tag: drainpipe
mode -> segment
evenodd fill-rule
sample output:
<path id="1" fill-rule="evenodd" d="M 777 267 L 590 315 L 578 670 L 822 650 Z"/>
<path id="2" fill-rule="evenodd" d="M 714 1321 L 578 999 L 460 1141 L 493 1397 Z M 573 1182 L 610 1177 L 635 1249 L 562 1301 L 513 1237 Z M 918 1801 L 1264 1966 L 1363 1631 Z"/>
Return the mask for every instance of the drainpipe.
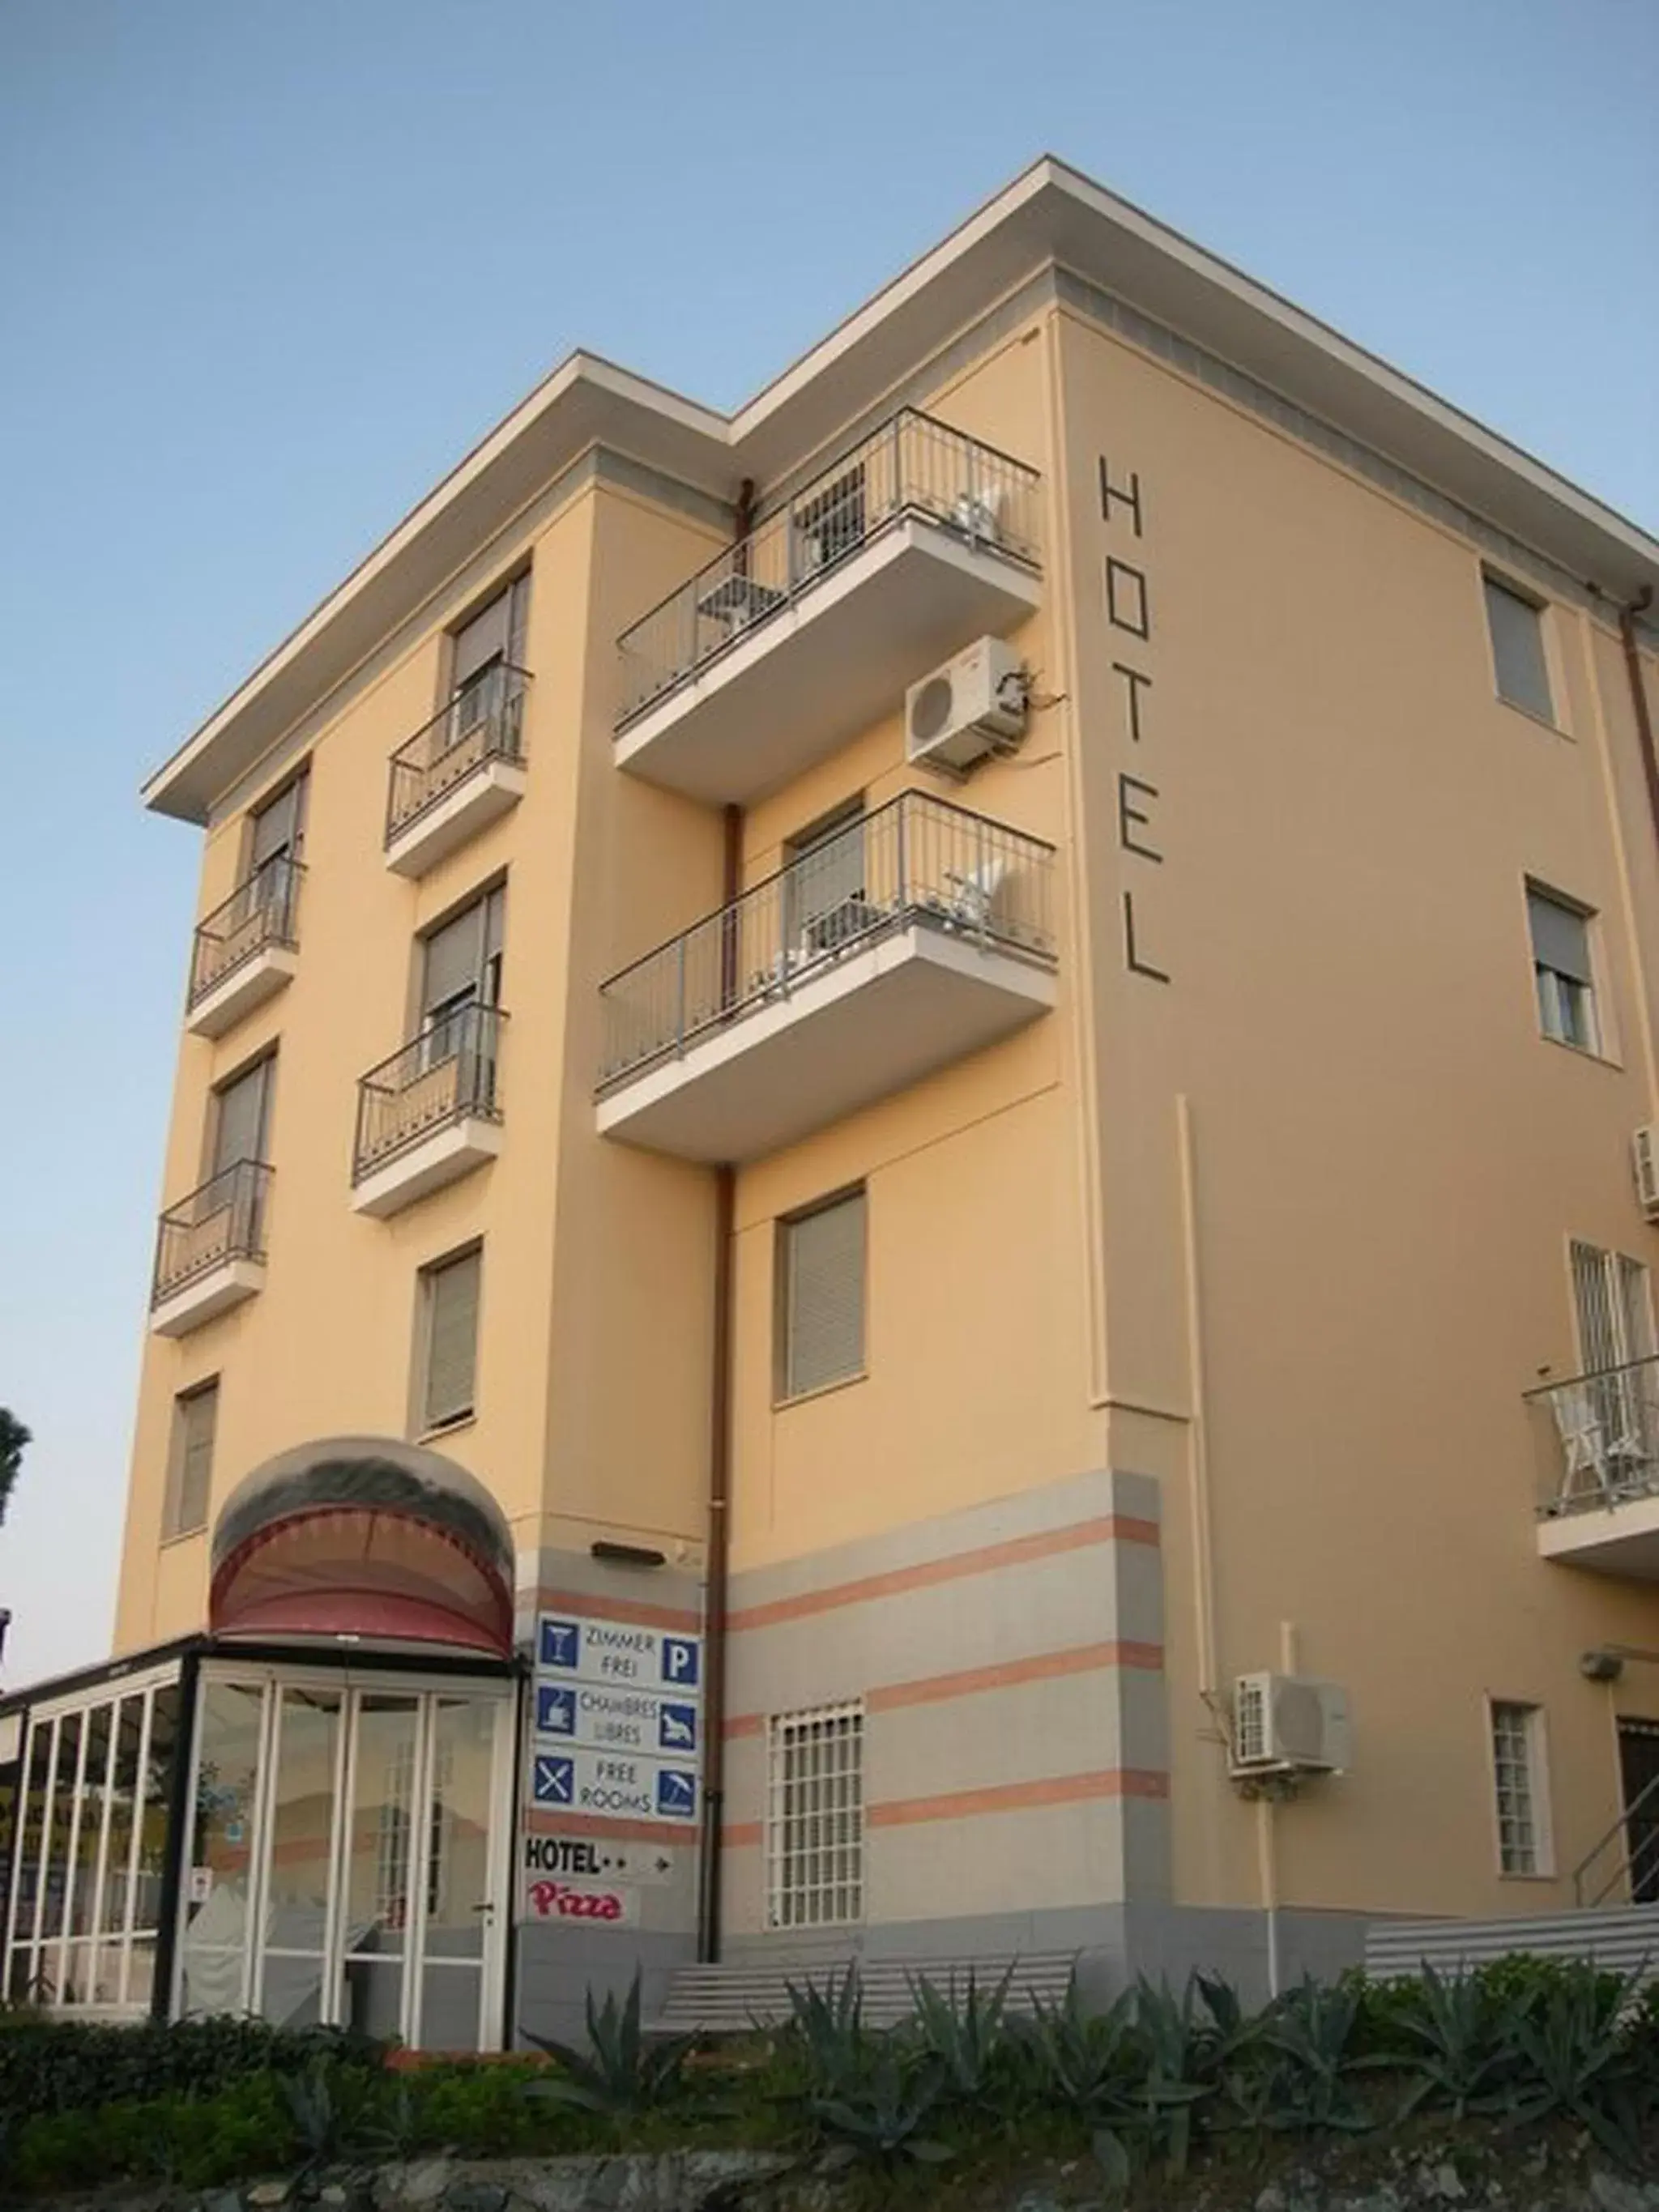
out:
<path id="1" fill-rule="evenodd" d="M 710 1470 L 708 1517 L 705 1623 L 703 1841 L 697 1934 L 697 1959 L 712 1964 L 720 1950 L 721 1831 L 723 1823 L 730 1485 L 732 1431 L 731 1382 L 736 1173 L 731 1164 L 716 1167 L 710 1398 Z M 738 944 L 734 904 L 739 884 L 743 817 L 741 808 L 730 805 L 724 810 L 723 891 L 726 921 L 721 934 L 721 999 L 728 1006 L 736 999 Z M 740 527 L 752 502 L 753 484 L 745 479 L 739 507 Z"/>
<path id="2" fill-rule="evenodd" d="M 1639 658 L 1636 630 L 1636 617 L 1653 606 L 1654 587 L 1649 584 L 1630 605 L 1620 604 L 1619 623 L 1656 839 L 1659 841 L 1659 757 L 1656 756 L 1654 729 Z"/>

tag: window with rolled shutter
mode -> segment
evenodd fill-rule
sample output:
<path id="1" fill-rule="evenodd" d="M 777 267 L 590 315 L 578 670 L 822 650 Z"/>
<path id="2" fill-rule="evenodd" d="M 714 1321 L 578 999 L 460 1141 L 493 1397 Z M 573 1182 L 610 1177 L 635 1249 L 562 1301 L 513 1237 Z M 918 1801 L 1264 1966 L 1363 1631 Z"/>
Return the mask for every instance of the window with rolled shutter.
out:
<path id="1" fill-rule="evenodd" d="M 1542 629 L 1542 613 L 1536 603 L 1489 575 L 1483 581 L 1498 693 L 1503 700 L 1547 721 L 1553 721 L 1553 709 Z"/>
<path id="2" fill-rule="evenodd" d="M 1540 1025 L 1546 1036 L 1589 1052 L 1599 1049 L 1588 912 L 1535 886 L 1528 886 L 1528 908 Z"/>
<path id="3" fill-rule="evenodd" d="M 465 1417 L 474 1411 L 477 1344 L 482 1252 L 476 1249 L 424 1271 L 425 1347 L 422 1426 L 429 1431 Z"/>
<path id="4" fill-rule="evenodd" d="M 799 1396 L 863 1372 L 865 1357 L 866 1193 L 861 1188 L 781 1224 L 779 1395 Z"/>
<path id="5" fill-rule="evenodd" d="M 453 635 L 452 688 L 459 693 L 492 662 L 503 659 L 514 665 L 523 665 L 530 578 L 526 573 L 501 592 Z"/>
<path id="6" fill-rule="evenodd" d="M 185 1534 L 205 1526 L 210 1502 L 218 1392 L 216 1379 L 175 1398 L 167 1501 L 164 1515 L 164 1539 Z"/>
<path id="7" fill-rule="evenodd" d="M 257 1162 L 264 1160 L 274 1056 L 268 1055 L 246 1072 L 216 1091 L 211 1175 L 216 1177 L 244 1160 Z"/>

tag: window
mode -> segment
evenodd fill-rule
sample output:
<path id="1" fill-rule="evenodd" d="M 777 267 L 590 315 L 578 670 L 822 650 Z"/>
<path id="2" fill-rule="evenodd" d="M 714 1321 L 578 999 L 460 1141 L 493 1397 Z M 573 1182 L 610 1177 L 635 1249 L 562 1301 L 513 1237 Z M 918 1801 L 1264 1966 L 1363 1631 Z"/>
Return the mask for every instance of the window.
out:
<path id="1" fill-rule="evenodd" d="M 861 1705 L 854 1704 L 775 1717 L 769 1723 L 767 1823 L 768 1921 L 775 1929 L 821 1926 L 854 1922 L 862 1917 L 864 1825 L 862 1759 L 864 1716 Z"/>
<path id="2" fill-rule="evenodd" d="M 860 798 L 839 809 L 787 843 L 783 884 L 786 939 L 806 957 L 830 951 L 867 929 L 875 917 L 866 900 L 866 845 L 863 803 Z"/>
<path id="3" fill-rule="evenodd" d="M 474 1411 L 477 1330 L 481 1274 L 481 1248 L 475 1247 L 422 1270 L 421 1283 L 420 1429 L 429 1431 L 468 1418 Z"/>
<path id="4" fill-rule="evenodd" d="M 781 1398 L 794 1398 L 862 1373 L 865 1357 L 866 1193 L 860 1188 L 781 1223 L 778 1254 L 779 1279 L 777 1391 Z"/>
<path id="5" fill-rule="evenodd" d="M 174 1401 L 162 1533 L 167 1540 L 199 1530 L 207 1524 L 220 1383 L 216 1377 L 177 1396 Z"/>
<path id="6" fill-rule="evenodd" d="M 454 739 L 489 713 L 491 698 L 490 676 L 503 663 L 516 668 L 523 668 L 530 580 L 527 572 L 493 599 L 453 635 L 450 673 Z"/>
<path id="7" fill-rule="evenodd" d="M 1536 602 L 1490 575 L 1484 577 L 1484 592 L 1498 697 L 1545 720 L 1553 722 L 1554 714 L 1544 643 L 1541 608 Z"/>
<path id="8" fill-rule="evenodd" d="M 1589 913 L 1534 886 L 1528 886 L 1528 908 L 1540 1026 L 1544 1036 L 1590 1053 L 1600 1049 L 1590 952 Z"/>
<path id="9" fill-rule="evenodd" d="M 1500 1873 L 1508 1875 L 1541 1875 L 1551 1872 L 1542 1751 L 1542 1709 L 1529 1704 L 1492 1700 L 1490 1708 L 1492 1773 Z"/>
<path id="10" fill-rule="evenodd" d="M 248 874 L 254 877 L 273 869 L 273 863 L 299 860 L 302 854 L 308 777 L 303 771 L 281 791 L 255 811 L 251 818 Z"/>
<path id="11" fill-rule="evenodd" d="M 274 1055 L 269 1054 L 215 1091 L 210 1178 L 218 1176 L 243 1161 L 260 1162 L 264 1158 Z"/>
<path id="12" fill-rule="evenodd" d="M 1638 1260 L 1574 1239 L 1570 1253 L 1581 1371 L 1589 1373 L 1623 1366 L 1653 1357 L 1656 1349 L 1648 1267 Z"/>
<path id="13" fill-rule="evenodd" d="M 500 1000 L 504 922 L 505 885 L 498 885 L 421 939 L 421 1018 L 422 1028 L 445 1029 L 471 1004 L 495 1006 Z"/>

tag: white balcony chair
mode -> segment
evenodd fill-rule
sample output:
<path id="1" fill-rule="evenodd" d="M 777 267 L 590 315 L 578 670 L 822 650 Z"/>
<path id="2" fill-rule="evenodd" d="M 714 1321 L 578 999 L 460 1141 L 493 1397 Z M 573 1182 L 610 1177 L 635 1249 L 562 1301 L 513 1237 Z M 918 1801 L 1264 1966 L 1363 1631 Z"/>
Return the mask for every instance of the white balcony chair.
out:
<path id="1" fill-rule="evenodd" d="M 1605 1427 L 1597 1403 L 1589 1386 L 1582 1382 L 1560 1387 L 1551 1394 L 1550 1405 L 1562 1451 L 1561 1476 L 1550 1510 L 1557 1514 L 1570 1510 L 1589 1497 L 1610 1504 L 1613 1495 L 1613 1484 Z"/>
<path id="2" fill-rule="evenodd" d="M 994 917 L 996 899 L 1011 871 L 1008 861 L 1000 858 L 987 860 L 973 870 L 963 872 L 947 869 L 943 872 L 944 881 L 952 888 L 946 907 L 946 916 L 950 925 L 978 933 L 988 930 Z"/>

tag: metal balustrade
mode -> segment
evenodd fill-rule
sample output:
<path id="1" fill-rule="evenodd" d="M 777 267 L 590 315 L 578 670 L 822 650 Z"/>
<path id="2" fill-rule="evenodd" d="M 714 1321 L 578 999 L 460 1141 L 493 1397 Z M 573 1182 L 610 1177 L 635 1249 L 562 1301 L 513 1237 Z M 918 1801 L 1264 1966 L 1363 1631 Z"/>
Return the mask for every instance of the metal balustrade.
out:
<path id="1" fill-rule="evenodd" d="M 815 586 L 887 527 L 908 517 L 922 517 L 975 546 L 987 548 L 1034 569 L 1039 563 L 1039 483 L 1036 471 L 916 410 L 907 408 L 838 459 L 622 635 L 618 641 L 623 669 L 619 728 L 697 672 L 718 654 Z"/>
<path id="2" fill-rule="evenodd" d="M 152 1305 L 158 1305 L 209 1270 L 237 1260 L 260 1261 L 264 1259 L 264 1230 L 271 1167 L 258 1161 L 244 1159 L 227 1168 L 160 1216 L 153 1279 Z"/>
<path id="3" fill-rule="evenodd" d="M 1537 1510 L 1542 1518 L 1614 1507 L 1634 1499 L 1659 1496 L 1659 1356 L 1587 1373 L 1525 1393 L 1535 1420 L 1540 1464 Z"/>
<path id="4" fill-rule="evenodd" d="M 813 846 L 802 856 L 603 983 L 602 1091 L 665 1054 L 683 1052 L 700 1037 L 781 1000 L 839 958 L 900 927 L 923 925 L 1052 966 L 1054 957 L 1051 902 L 1054 848 L 1042 840 L 927 794 L 911 790 Z"/>
<path id="5" fill-rule="evenodd" d="M 507 1018 L 500 1009 L 473 1002 L 437 1016 L 413 1039 L 360 1079 L 352 1178 L 356 1183 L 402 1152 L 445 1126 L 466 1118 L 498 1121 L 502 1115 L 499 1068 L 501 1028 Z"/>
<path id="6" fill-rule="evenodd" d="M 529 672 L 505 660 L 495 660 L 459 687 L 444 708 L 391 755 L 386 832 L 387 845 L 471 775 L 492 758 L 520 764 L 524 757 L 524 706 Z"/>
<path id="7" fill-rule="evenodd" d="M 285 854 L 264 862 L 198 925 L 194 935 L 187 1006 L 192 1009 L 233 971 L 267 946 L 297 947 L 297 909 L 303 866 Z"/>

